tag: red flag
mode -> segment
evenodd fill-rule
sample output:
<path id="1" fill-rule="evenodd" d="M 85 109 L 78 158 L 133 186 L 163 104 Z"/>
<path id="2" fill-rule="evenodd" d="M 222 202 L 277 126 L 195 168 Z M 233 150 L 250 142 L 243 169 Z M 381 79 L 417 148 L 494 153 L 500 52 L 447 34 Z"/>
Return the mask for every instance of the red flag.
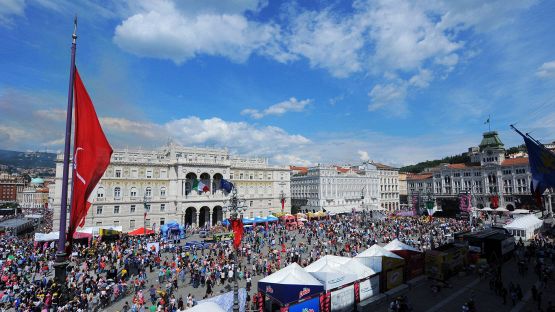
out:
<path id="1" fill-rule="evenodd" d="M 73 189 L 69 229 L 67 234 L 69 239 L 71 239 L 78 226 L 83 226 L 85 218 L 91 204 L 88 200 L 92 192 L 108 166 L 113 151 L 101 127 L 92 102 L 88 94 L 76 68 L 75 69 L 75 78 L 74 83 L 75 99 L 74 103 L 75 107 L 75 125 L 73 173 Z"/>
<path id="2" fill-rule="evenodd" d="M 234 235 L 233 246 L 237 249 L 241 245 L 241 241 L 243 236 L 243 224 L 241 219 L 234 219 L 236 220 L 231 220 L 231 224 Z"/>

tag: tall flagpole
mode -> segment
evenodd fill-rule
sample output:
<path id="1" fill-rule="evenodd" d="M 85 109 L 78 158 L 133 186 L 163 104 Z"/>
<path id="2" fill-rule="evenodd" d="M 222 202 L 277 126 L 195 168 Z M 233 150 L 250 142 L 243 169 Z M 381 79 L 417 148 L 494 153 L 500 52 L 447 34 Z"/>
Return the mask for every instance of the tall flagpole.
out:
<path id="1" fill-rule="evenodd" d="M 62 187 L 61 198 L 59 236 L 58 245 L 54 267 L 55 267 L 55 277 L 56 281 L 60 287 L 65 287 L 66 281 L 67 253 L 66 255 L 66 229 L 67 217 L 68 195 L 68 185 L 70 158 L 71 135 L 73 98 L 73 90 L 75 66 L 76 40 L 77 38 L 76 32 L 77 28 L 77 17 L 74 18 L 74 30 L 72 36 L 70 71 L 67 108 L 64 153 Z"/>

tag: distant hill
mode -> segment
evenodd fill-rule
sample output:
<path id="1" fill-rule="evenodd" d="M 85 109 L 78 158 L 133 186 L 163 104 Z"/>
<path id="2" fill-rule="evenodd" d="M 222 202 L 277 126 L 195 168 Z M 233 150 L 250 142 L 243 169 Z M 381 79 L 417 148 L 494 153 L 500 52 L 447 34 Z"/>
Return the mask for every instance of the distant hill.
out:
<path id="1" fill-rule="evenodd" d="M 443 163 L 447 163 L 451 164 L 456 163 L 466 163 L 470 162 L 470 158 L 465 153 L 457 155 L 445 157 L 439 160 L 430 160 L 418 163 L 414 165 L 411 165 L 400 168 L 399 172 L 419 173 L 425 170 L 423 169 L 435 167 Z"/>
<path id="2" fill-rule="evenodd" d="M 4 150 L 0 150 L 0 165 L 5 165 L 9 167 L 16 168 L 30 169 L 35 168 L 55 168 L 56 153 L 38 152 L 24 152 Z"/>

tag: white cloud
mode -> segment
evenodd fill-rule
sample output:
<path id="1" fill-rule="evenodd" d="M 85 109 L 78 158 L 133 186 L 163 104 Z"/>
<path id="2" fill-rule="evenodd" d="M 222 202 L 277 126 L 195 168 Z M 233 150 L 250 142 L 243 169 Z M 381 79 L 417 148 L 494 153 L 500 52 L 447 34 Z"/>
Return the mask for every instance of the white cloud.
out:
<path id="1" fill-rule="evenodd" d="M 279 27 L 269 23 L 265 24 L 249 21 L 244 15 L 235 13 L 223 13 L 203 9 L 187 11 L 187 6 L 182 3 L 178 5 L 170 0 L 156 2 L 156 5 L 146 5 L 137 13 L 129 17 L 116 27 L 115 34 L 113 40 L 121 48 L 129 52 L 142 56 L 170 59 L 179 64 L 184 62 L 201 54 L 226 57 L 236 62 L 245 62 L 252 53 L 271 56 L 280 61 L 287 61 L 292 57 L 278 45 L 280 34 Z"/>
<path id="2" fill-rule="evenodd" d="M 402 82 L 401 83 L 379 84 L 375 85 L 369 93 L 371 100 L 371 102 L 368 107 L 368 111 L 375 111 L 381 109 L 386 109 L 390 113 L 397 116 L 401 116 L 406 114 L 406 110 L 405 99 L 407 95 L 407 87 L 406 83 Z"/>
<path id="3" fill-rule="evenodd" d="M 357 152 L 361 161 L 366 161 L 370 160 L 370 159 L 369 155 L 367 151 L 358 150 Z"/>
<path id="4" fill-rule="evenodd" d="M 3 0 L 0 4 L 0 26 L 12 26 L 13 22 L 13 16 L 23 16 L 25 8 L 25 0 Z"/>
<path id="5" fill-rule="evenodd" d="M 66 120 L 66 110 L 58 109 L 43 109 L 33 112 L 33 114 L 37 117 L 43 119 L 45 119 L 51 121 L 62 121 Z"/>
<path id="6" fill-rule="evenodd" d="M 427 69 L 421 69 L 419 73 L 413 76 L 409 79 L 409 84 L 413 86 L 421 88 L 425 88 L 428 87 L 432 79 L 433 79 L 433 75 L 431 71 Z"/>
<path id="7" fill-rule="evenodd" d="M 259 119 L 265 116 L 271 115 L 280 116 L 288 112 L 303 112 L 307 106 L 313 101 L 309 99 L 298 101 L 294 96 L 289 99 L 281 102 L 270 106 L 262 111 L 255 109 L 248 108 L 241 111 L 241 115 L 248 115 L 255 119 Z"/>
<path id="8" fill-rule="evenodd" d="M 554 61 L 546 62 L 541 65 L 536 71 L 536 75 L 541 78 L 555 78 L 555 59 Z"/>
<path id="9" fill-rule="evenodd" d="M 330 12 L 326 10 L 321 12 L 306 12 L 299 15 L 291 20 L 290 32 L 286 39 L 289 50 L 295 54 L 304 56 L 309 60 L 312 67 L 327 69 L 333 75 L 337 77 L 346 77 L 361 70 L 362 66 L 360 51 L 364 44 L 363 29 L 357 24 L 355 20 L 339 16 L 335 16 Z"/>

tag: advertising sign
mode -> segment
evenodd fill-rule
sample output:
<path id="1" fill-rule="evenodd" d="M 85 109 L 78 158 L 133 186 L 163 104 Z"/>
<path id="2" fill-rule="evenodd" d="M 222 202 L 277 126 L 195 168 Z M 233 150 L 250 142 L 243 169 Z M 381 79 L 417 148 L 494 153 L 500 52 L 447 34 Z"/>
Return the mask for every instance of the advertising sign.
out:
<path id="1" fill-rule="evenodd" d="M 150 242 L 152 243 L 147 243 L 147 250 L 151 252 L 155 252 L 158 253 L 160 249 L 159 244 L 159 242 Z"/>
<path id="2" fill-rule="evenodd" d="M 402 284 L 403 280 L 403 270 L 402 268 L 398 268 L 387 272 L 386 279 L 386 285 L 388 290 L 396 287 Z"/>
<path id="3" fill-rule="evenodd" d="M 315 298 L 308 300 L 302 302 L 291 306 L 289 308 L 289 312 L 319 312 L 319 297 L 315 297 Z"/>
<path id="4" fill-rule="evenodd" d="M 354 306 L 355 301 L 354 292 L 354 285 L 353 285 L 331 292 L 331 312 L 340 311 L 352 311 Z"/>
<path id="5" fill-rule="evenodd" d="M 359 291 L 360 293 L 360 301 L 363 301 L 379 293 L 379 275 L 376 275 L 371 278 L 360 283 Z"/>

